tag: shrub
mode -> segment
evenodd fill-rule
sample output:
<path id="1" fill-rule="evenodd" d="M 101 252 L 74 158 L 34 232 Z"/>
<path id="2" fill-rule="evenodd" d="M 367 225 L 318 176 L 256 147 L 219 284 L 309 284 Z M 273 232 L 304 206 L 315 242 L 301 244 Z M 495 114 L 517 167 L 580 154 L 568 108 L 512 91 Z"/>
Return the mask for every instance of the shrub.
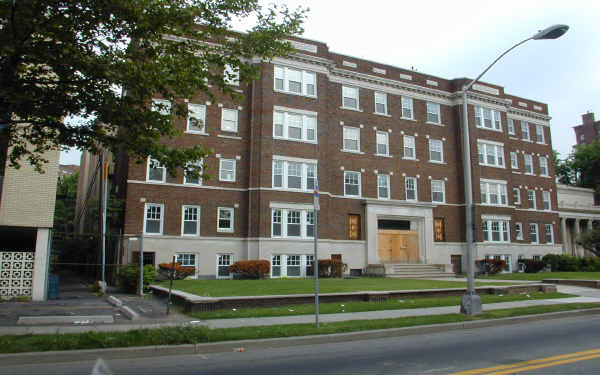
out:
<path id="1" fill-rule="evenodd" d="M 195 272 L 195 268 L 190 266 L 181 266 L 180 263 L 175 262 L 173 269 L 173 280 L 177 280 L 184 279 L 189 276 L 193 275 Z M 162 280 L 170 280 L 170 275 L 172 268 L 172 263 L 160 263 L 157 276 Z"/>
<path id="2" fill-rule="evenodd" d="M 319 273 L 319 277 L 333 277 L 342 278 L 344 273 L 347 269 L 347 265 L 340 260 L 334 259 L 319 259 L 318 262 Z"/>
<path id="3" fill-rule="evenodd" d="M 554 271 L 558 271 L 559 269 L 559 265 L 561 257 L 561 255 L 555 254 L 546 254 L 542 259 L 543 263 L 551 266 L 551 270 Z"/>
<path id="4" fill-rule="evenodd" d="M 263 278 L 270 273 L 270 262 L 267 260 L 250 260 L 248 261 L 239 261 L 234 263 L 233 265 L 229 266 L 229 272 L 237 274 L 242 278 L 259 279 Z"/>
<path id="5" fill-rule="evenodd" d="M 504 260 L 494 259 L 483 259 L 481 260 L 476 260 L 475 265 L 477 268 L 479 273 L 483 273 L 487 274 L 492 275 L 496 274 L 506 269 L 507 265 Z"/>
<path id="6" fill-rule="evenodd" d="M 566 256 L 561 256 L 560 261 L 559 259 L 558 269 L 559 271 L 574 272 L 579 271 L 580 265 L 580 261 L 578 257 L 570 256 L 564 255 Z"/>
<path id="7" fill-rule="evenodd" d="M 135 293 L 138 289 L 139 275 L 139 265 L 124 265 L 119 267 L 117 275 L 118 283 L 119 287 L 123 290 L 127 292 L 131 292 Z M 147 289 L 148 285 L 155 280 L 156 275 L 156 271 L 153 265 L 144 265 L 144 289 Z"/>
<path id="8" fill-rule="evenodd" d="M 542 260 L 528 259 L 522 259 L 518 261 L 526 266 L 525 267 L 525 273 L 535 273 L 539 272 L 545 268 L 545 264 Z"/>

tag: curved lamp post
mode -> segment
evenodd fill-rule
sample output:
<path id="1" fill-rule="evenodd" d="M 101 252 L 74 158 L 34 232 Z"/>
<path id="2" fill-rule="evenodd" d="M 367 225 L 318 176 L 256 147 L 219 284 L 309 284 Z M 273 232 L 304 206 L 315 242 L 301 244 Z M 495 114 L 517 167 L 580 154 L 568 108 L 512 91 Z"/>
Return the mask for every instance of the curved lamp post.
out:
<path id="1" fill-rule="evenodd" d="M 476 78 L 462 88 L 463 110 L 463 162 L 465 194 L 467 257 L 467 277 L 468 283 L 466 292 L 462 298 L 460 312 L 469 315 L 481 314 L 482 310 L 480 296 L 476 294 L 474 286 L 474 269 L 473 246 L 473 205 L 472 188 L 470 147 L 467 104 L 467 93 L 476 82 L 500 59 L 513 49 L 530 40 L 556 39 L 566 33 L 569 28 L 567 25 L 553 25 L 516 44 L 504 52 L 497 58 Z"/>

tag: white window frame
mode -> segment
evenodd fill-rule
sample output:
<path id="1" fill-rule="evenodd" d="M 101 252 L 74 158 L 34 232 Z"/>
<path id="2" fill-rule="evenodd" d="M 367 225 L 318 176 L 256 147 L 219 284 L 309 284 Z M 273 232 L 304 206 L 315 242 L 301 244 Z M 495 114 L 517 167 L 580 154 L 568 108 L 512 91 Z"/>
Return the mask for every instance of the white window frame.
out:
<path id="1" fill-rule="evenodd" d="M 344 171 L 344 196 L 351 197 L 360 197 L 361 195 L 362 190 L 361 177 L 361 172 L 353 171 Z M 356 194 L 349 194 L 347 191 L 347 185 L 356 185 L 358 186 L 358 193 Z M 347 183 L 347 176 L 349 177 L 353 176 L 358 178 L 356 184 L 354 183 Z"/>
<path id="2" fill-rule="evenodd" d="M 222 108 L 221 119 L 221 131 L 236 133 L 238 130 L 238 109 Z M 226 119 L 226 113 L 229 114 L 235 114 L 234 119 Z"/>
<path id="3" fill-rule="evenodd" d="M 314 238 L 314 227 L 313 228 L 313 235 L 309 235 L 309 226 L 314 226 L 314 210 L 299 208 L 293 208 L 271 208 L 271 238 L 310 239 Z M 290 236 L 288 233 L 288 226 L 291 213 L 299 213 L 300 236 Z M 274 227 L 277 223 L 281 226 L 279 235 L 274 234 Z M 275 221 L 275 218 L 279 219 L 279 222 Z M 275 215 L 276 212 L 279 216 Z"/>
<path id="4" fill-rule="evenodd" d="M 521 222 L 516 222 L 515 225 L 515 239 L 518 240 L 523 240 L 523 227 Z"/>
<path id="5" fill-rule="evenodd" d="M 385 131 L 377 131 L 376 134 L 376 155 L 385 156 L 389 156 L 389 133 Z M 385 152 L 381 153 L 380 150 L 380 145 L 384 145 L 385 147 Z M 380 138 L 384 138 L 384 142 L 380 144 Z"/>
<path id="6" fill-rule="evenodd" d="M 219 267 L 228 267 L 234 264 L 234 255 L 230 253 L 218 253 L 220 254 L 216 254 L 216 278 L 219 279 L 230 279 L 234 276 L 229 271 L 227 276 L 220 276 L 219 273 Z M 224 260 L 227 259 L 229 264 L 225 264 Z"/>
<path id="7" fill-rule="evenodd" d="M 483 238 L 483 242 L 498 243 L 510 243 L 510 224 L 509 220 L 493 220 L 484 219 L 482 222 Z M 499 240 L 494 240 L 494 233 L 498 232 Z M 496 225 L 497 229 L 498 230 L 494 230 L 494 225 Z"/>
<path id="8" fill-rule="evenodd" d="M 539 144 L 545 144 L 544 126 L 539 124 L 536 124 L 536 142 Z"/>
<path id="9" fill-rule="evenodd" d="M 500 168 L 505 168 L 505 163 L 504 146 L 501 144 L 492 143 L 480 140 L 477 144 L 478 146 L 478 160 L 480 165 L 493 167 Z M 494 163 L 489 162 L 488 158 L 490 150 L 494 157 Z"/>
<path id="10" fill-rule="evenodd" d="M 377 189 L 378 199 L 383 199 L 385 200 L 390 199 L 390 175 L 388 174 L 377 174 Z M 385 189 L 385 195 L 381 195 L 382 189 Z"/>
<path id="11" fill-rule="evenodd" d="M 431 201 L 435 203 L 445 203 L 445 181 L 443 180 L 431 180 Z M 441 193 L 443 199 L 439 200 L 434 199 L 434 193 Z"/>
<path id="12" fill-rule="evenodd" d="M 508 134 L 514 136 L 515 134 L 515 130 L 514 119 L 510 119 L 509 117 L 508 122 Z"/>
<path id="13" fill-rule="evenodd" d="M 197 258 L 195 253 L 176 253 L 176 262 L 185 267 L 193 267 L 194 269 L 194 274 L 190 276 L 193 278 L 197 278 Z"/>
<path id="14" fill-rule="evenodd" d="M 427 102 L 426 103 L 426 122 L 430 124 L 440 125 L 442 124 L 441 115 L 441 107 L 439 103 Z M 437 122 L 436 120 L 435 122 L 432 116 L 437 116 Z"/>
<path id="15" fill-rule="evenodd" d="M 316 112 L 313 116 L 305 113 L 301 113 L 290 110 L 286 110 L 274 109 L 273 116 L 273 138 L 299 142 L 318 143 L 317 138 L 317 117 Z M 300 138 L 290 137 L 290 130 L 293 116 L 300 116 Z M 277 135 L 277 127 L 281 125 L 281 135 Z M 314 138 L 309 137 L 311 131 L 312 131 Z"/>
<path id="16" fill-rule="evenodd" d="M 290 94 L 311 97 L 317 97 L 317 81 L 316 83 L 317 73 L 309 71 L 291 68 L 278 65 L 274 65 L 274 91 Z M 290 90 L 290 76 L 293 74 L 299 74 L 301 78 L 300 84 L 301 88 L 300 92 Z M 277 88 L 278 79 L 281 81 L 281 88 Z M 309 92 L 313 90 L 313 93 Z"/>
<path id="17" fill-rule="evenodd" d="M 226 182 L 235 182 L 236 180 L 236 159 L 219 158 L 219 181 Z M 226 164 L 227 163 L 232 163 L 232 167 L 233 168 L 229 169 L 224 168 L 224 164 Z M 227 177 L 227 175 L 224 175 L 224 172 L 228 172 L 231 177 Z"/>
<path id="18" fill-rule="evenodd" d="M 511 168 L 513 169 L 517 169 L 519 168 L 518 163 L 518 156 L 516 152 L 515 151 L 511 151 L 509 155 L 510 155 L 510 160 Z"/>
<path id="19" fill-rule="evenodd" d="M 513 190 L 513 201 L 515 205 L 520 205 L 521 203 L 521 193 L 519 188 L 514 187 Z"/>
<path id="20" fill-rule="evenodd" d="M 162 115 L 167 116 L 171 114 L 171 103 L 169 100 L 163 99 L 153 98 L 152 101 L 152 106 L 151 110 L 154 112 L 158 112 Z M 159 108 L 159 104 L 163 106 L 163 108 Z"/>
<path id="21" fill-rule="evenodd" d="M 538 224 L 534 223 L 530 223 L 529 226 L 529 238 L 531 243 L 538 244 L 539 242 L 539 237 Z M 535 236 L 535 240 L 532 240 L 532 237 Z"/>
<path id="22" fill-rule="evenodd" d="M 186 133 L 206 134 L 206 106 L 202 104 L 192 103 L 188 103 L 188 111 Z M 201 124 L 201 126 L 196 125 L 191 123 L 196 122 Z M 191 127 L 197 128 L 195 129 Z"/>
<path id="23" fill-rule="evenodd" d="M 166 182 L 166 176 L 167 172 L 166 167 L 162 166 L 156 159 L 153 159 L 149 157 L 147 163 L 147 167 L 146 180 L 147 182 L 164 183 Z M 161 180 L 153 179 L 150 178 L 150 170 L 152 169 L 161 169 L 162 171 L 162 176 Z M 153 168 L 152 165 L 153 163 L 156 167 Z"/>
<path id="24" fill-rule="evenodd" d="M 521 126 L 522 140 L 526 141 L 530 141 L 531 139 L 529 123 L 528 123 L 525 121 L 521 121 Z"/>
<path id="25" fill-rule="evenodd" d="M 404 119 L 414 120 L 414 118 L 413 99 L 409 97 L 406 97 L 402 96 L 401 98 L 402 114 L 401 118 Z M 407 111 L 410 116 L 407 116 Z"/>
<path id="26" fill-rule="evenodd" d="M 444 144 L 442 140 L 438 139 L 429 139 L 429 161 L 435 163 L 444 163 Z M 433 158 L 432 156 L 434 152 L 439 152 L 440 156 L 439 160 Z M 439 150 L 437 149 L 439 146 Z"/>
<path id="27" fill-rule="evenodd" d="M 549 176 L 548 159 L 548 158 L 544 156 L 540 156 L 539 158 L 539 162 L 540 176 L 548 177 Z"/>
<path id="28" fill-rule="evenodd" d="M 235 229 L 235 224 L 234 226 L 235 218 L 235 209 L 231 207 L 218 207 L 217 210 L 217 232 L 224 232 L 233 233 Z M 228 227 L 221 227 L 220 224 L 221 216 L 221 212 L 230 212 L 230 226 Z"/>
<path id="29" fill-rule="evenodd" d="M 360 128 L 344 126 L 343 129 L 343 139 L 342 150 L 347 152 L 360 153 Z M 346 140 L 355 141 L 357 146 L 357 149 L 346 148 Z"/>
<path id="30" fill-rule="evenodd" d="M 279 190 L 300 191 L 313 191 L 315 186 L 318 185 L 318 166 L 315 161 L 310 161 L 301 159 L 295 160 L 287 160 L 274 156 L 272 166 L 272 188 Z M 288 186 L 289 168 L 288 170 L 289 163 L 296 163 L 301 164 L 301 170 L 300 174 L 301 180 L 301 186 L 299 189 L 295 188 L 291 188 Z M 277 186 L 275 177 L 278 176 L 277 171 L 281 171 L 281 186 Z M 308 183 L 311 179 L 315 181 L 310 184 Z"/>
<path id="31" fill-rule="evenodd" d="M 528 154 L 524 154 L 524 173 L 529 175 L 533 175 L 534 174 L 533 165 L 533 159 L 532 155 Z"/>
<path id="32" fill-rule="evenodd" d="M 546 243 L 549 244 L 554 244 L 554 235 L 553 224 L 545 224 L 544 227 L 545 227 Z"/>
<path id="33" fill-rule="evenodd" d="M 181 236 L 189 236 L 196 237 L 200 235 L 201 210 L 201 207 L 197 205 L 182 205 L 181 224 Z M 192 234 L 188 234 L 184 233 L 185 223 L 188 222 L 196 222 L 196 232 Z M 196 209 L 196 220 L 186 220 L 186 209 Z"/>
<path id="34" fill-rule="evenodd" d="M 143 219 L 144 217 L 143 231 L 145 235 L 163 235 L 164 218 L 164 214 L 165 212 L 164 208 L 164 204 L 154 203 L 145 203 L 144 208 L 144 214 Z M 147 232 L 148 210 L 151 208 L 158 208 L 159 221 L 159 225 L 160 229 L 158 233 L 156 232 L 150 232 L 152 233 Z M 157 220 L 156 218 L 152 218 L 152 220 Z"/>
<path id="35" fill-rule="evenodd" d="M 537 207 L 536 196 L 536 194 L 535 190 L 532 189 L 528 189 L 527 191 L 528 207 L 530 209 L 534 209 L 534 211 Z"/>
<path id="36" fill-rule="evenodd" d="M 478 128 L 502 132 L 502 126 L 501 115 L 500 111 L 495 110 L 488 108 L 476 106 L 474 107 L 475 119 L 476 127 Z M 489 121 L 489 127 L 487 122 L 487 121 Z"/>
<path id="37" fill-rule="evenodd" d="M 387 94 L 383 92 L 374 91 L 374 97 L 375 113 L 377 114 L 388 115 Z M 383 111 L 378 111 L 378 104 L 383 106 Z"/>
<path id="38" fill-rule="evenodd" d="M 551 200 L 551 192 L 549 191 L 542 191 L 543 207 L 543 208 L 545 211 L 549 211 L 552 209 Z"/>
<path id="39" fill-rule="evenodd" d="M 227 85 L 238 86 L 239 86 L 240 82 L 240 76 L 239 67 L 233 67 L 229 64 L 225 64 L 223 76 L 224 81 Z"/>
<path id="40" fill-rule="evenodd" d="M 356 110 L 360 110 L 360 104 L 359 99 L 360 91 L 358 87 L 352 86 L 347 86 L 343 85 L 342 88 L 342 108 L 347 109 Z M 357 101 L 355 107 L 346 105 L 346 98 Z"/>
<path id="41" fill-rule="evenodd" d="M 403 158 L 405 159 L 416 160 L 416 141 L 414 136 L 404 135 L 403 138 Z M 411 151 L 413 155 L 411 156 L 407 156 L 407 150 L 411 150 Z"/>
<path id="42" fill-rule="evenodd" d="M 482 179 L 480 182 L 480 186 L 481 204 L 489 206 L 508 206 L 507 187 L 507 183 L 504 181 L 488 181 Z M 498 203 L 491 203 L 491 199 L 492 195 L 496 195 Z"/>
<path id="43" fill-rule="evenodd" d="M 200 167 L 201 169 L 199 173 L 200 173 L 198 177 L 198 182 L 192 182 L 188 181 L 188 178 L 186 173 L 184 169 L 184 185 L 187 185 L 200 186 L 203 184 L 202 173 L 204 166 L 204 161 L 202 160 L 197 160 L 199 161 L 187 163 L 189 164 L 187 165 L 196 165 Z"/>
<path id="44" fill-rule="evenodd" d="M 418 191 L 417 178 L 415 177 L 405 177 L 405 195 L 406 201 L 412 201 L 410 202 L 418 201 Z M 409 191 L 413 191 L 414 193 L 414 198 L 409 198 Z"/>

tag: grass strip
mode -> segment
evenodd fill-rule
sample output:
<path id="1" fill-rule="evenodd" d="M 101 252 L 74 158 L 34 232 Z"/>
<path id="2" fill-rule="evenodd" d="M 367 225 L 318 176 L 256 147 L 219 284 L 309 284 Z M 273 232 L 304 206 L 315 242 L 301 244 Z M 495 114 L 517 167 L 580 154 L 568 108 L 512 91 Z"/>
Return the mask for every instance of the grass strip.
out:
<path id="1" fill-rule="evenodd" d="M 539 273 L 519 273 L 503 274 L 491 275 L 484 278 L 490 279 L 505 280 L 518 280 L 541 281 L 545 279 L 571 279 L 594 280 L 600 280 L 600 272 L 543 272 Z"/>
<path id="2" fill-rule="evenodd" d="M 360 320 L 329 323 L 322 323 L 318 330 L 313 323 L 271 326 L 218 329 L 211 329 L 204 327 L 169 327 L 154 329 L 133 330 L 126 332 L 90 332 L 78 334 L 14 335 L 8 335 L 0 337 L 0 353 L 7 353 L 106 348 L 163 345 L 173 345 L 203 343 L 238 340 L 301 336 L 352 332 L 370 330 L 396 328 L 425 325 L 450 323 L 502 318 L 600 307 L 600 303 L 579 303 L 528 307 L 489 311 L 477 316 L 467 316 L 460 314 L 453 314 L 370 320 Z"/>
<path id="3" fill-rule="evenodd" d="M 423 308 L 460 305 L 461 301 L 461 296 L 454 297 L 436 297 L 405 299 L 393 299 L 381 302 L 354 302 L 320 303 L 320 314 L 328 314 L 350 312 L 360 312 L 384 310 L 390 310 Z M 225 309 L 207 312 L 188 313 L 187 315 L 199 319 L 224 319 L 239 318 L 262 317 L 286 316 L 312 314 L 316 313 L 314 304 L 302 304 L 300 305 L 294 305 L 274 307 Z M 543 299 L 549 299 L 573 297 L 572 295 L 560 293 L 532 293 L 528 294 L 482 295 L 481 294 L 482 304 L 493 303 Z"/>

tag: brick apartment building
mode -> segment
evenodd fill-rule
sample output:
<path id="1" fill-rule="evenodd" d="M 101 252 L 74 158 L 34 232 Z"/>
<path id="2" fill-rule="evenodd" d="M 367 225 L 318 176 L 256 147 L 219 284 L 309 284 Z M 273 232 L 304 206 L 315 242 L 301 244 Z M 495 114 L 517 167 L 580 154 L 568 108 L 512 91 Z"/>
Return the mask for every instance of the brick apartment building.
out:
<path id="1" fill-rule="evenodd" d="M 174 118 L 174 124 L 186 134 L 172 141 L 174 145 L 189 146 L 200 143 L 214 152 L 202 162 L 211 178 L 204 181 L 186 177 L 181 170 L 172 178 L 163 168 L 118 157 L 115 178 L 117 189 L 126 198 L 124 234 L 131 237 L 124 246 L 129 262 L 141 242 L 135 238 L 144 232 L 143 245 L 146 261 L 156 264 L 169 261 L 174 254 L 185 265 L 195 266 L 198 277 L 228 277 L 227 266 L 238 260 L 265 259 L 272 262 L 272 277 L 310 275 L 313 249 L 313 190 L 317 180 L 321 194 L 318 220 L 319 258 L 340 256 L 354 274 L 372 264 L 414 263 L 463 267 L 466 257 L 462 155 L 460 130 L 462 85 L 468 81 L 464 78 L 450 80 L 330 52 L 325 43 L 295 38 L 296 55 L 267 62 L 256 61 L 262 68 L 262 76 L 248 85 L 232 81 L 246 97 L 240 103 L 219 95 L 213 102 L 202 96 L 188 99 L 189 116 L 200 122 Z M 468 93 L 475 211 L 475 258 L 498 257 L 506 260 L 515 271 L 519 257 L 528 258 L 562 252 L 548 110 L 546 104 L 506 94 L 501 86 L 479 83 Z"/>
<path id="2" fill-rule="evenodd" d="M 589 112 L 582 115 L 582 124 L 573 127 L 575 132 L 576 138 L 576 145 L 588 145 L 594 142 L 595 140 L 600 139 L 600 121 L 595 121 L 595 117 L 594 113 Z"/>

